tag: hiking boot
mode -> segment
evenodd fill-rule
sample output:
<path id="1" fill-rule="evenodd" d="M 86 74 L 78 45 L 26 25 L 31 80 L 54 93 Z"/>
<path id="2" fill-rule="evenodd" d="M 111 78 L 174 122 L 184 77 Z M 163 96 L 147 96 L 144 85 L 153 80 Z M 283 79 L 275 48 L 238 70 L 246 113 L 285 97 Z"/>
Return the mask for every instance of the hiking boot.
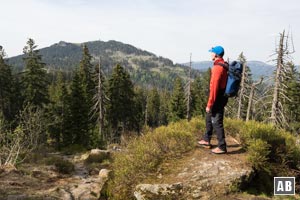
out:
<path id="1" fill-rule="evenodd" d="M 209 143 L 211 142 L 208 142 L 202 139 L 203 140 L 198 141 L 197 144 L 205 148 L 211 149 L 210 148 L 213 146 Z"/>
<path id="2" fill-rule="evenodd" d="M 223 154 L 227 153 L 227 152 L 226 148 L 225 150 L 221 149 L 218 147 L 214 149 L 211 151 L 211 152 L 215 154 Z"/>

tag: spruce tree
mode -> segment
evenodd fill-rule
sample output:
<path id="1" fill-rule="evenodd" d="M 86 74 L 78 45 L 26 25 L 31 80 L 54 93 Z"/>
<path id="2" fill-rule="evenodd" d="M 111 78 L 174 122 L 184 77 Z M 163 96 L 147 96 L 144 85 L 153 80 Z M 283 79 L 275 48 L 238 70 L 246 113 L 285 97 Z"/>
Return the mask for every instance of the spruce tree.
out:
<path id="1" fill-rule="evenodd" d="M 170 109 L 170 121 L 177 121 L 180 119 L 184 119 L 186 115 L 186 105 L 184 101 L 185 96 L 184 95 L 184 90 L 183 86 L 182 79 L 178 77 L 178 78 L 175 79 L 173 93 L 171 98 Z"/>
<path id="2" fill-rule="evenodd" d="M 91 140 L 92 136 L 92 131 L 95 125 L 96 117 L 92 118 L 91 114 L 94 102 L 93 103 L 93 98 L 96 90 L 95 83 L 93 79 L 94 73 L 94 69 L 91 63 L 92 58 L 86 45 L 84 45 L 82 51 L 82 58 L 79 65 L 79 69 L 76 70 L 71 84 L 71 88 L 70 94 L 67 98 L 67 115 L 65 119 L 65 122 L 67 130 L 63 136 L 63 141 L 65 145 L 75 144 L 79 144 L 85 147 L 88 147 L 93 144 Z"/>
<path id="3" fill-rule="evenodd" d="M 288 129 L 293 132 L 297 131 L 300 127 L 300 122 L 299 124 L 300 118 L 300 107 L 299 109 L 300 101 L 300 87 L 299 72 L 297 72 L 295 65 L 291 62 L 289 62 L 285 65 L 287 65 L 287 69 L 285 73 L 285 78 L 283 82 L 283 84 L 287 89 L 285 90 L 283 95 L 287 97 L 282 99 L 284 110 L 285 115 L 287 120 L 287 122 L 289 125 Z"/>
<path id="4" fill-rule="evenodd" d="M 204 116 L 205 114 L 205 108 L 207 103 L 209 86 L 210 74 L 210 67 L 205 73 L 200 76 L 197 77 L 192 84 L 191 89 L 192 100 L 191 104 L 192 116 Z"/>
<path id="5" fill-rule="evenodd" d="M 159 122 L 160 106 L 160 98 L 159 94 L 157 90 L 157 88 L 154 88 L 150 91 L 147 104 L 148 112 L 148 120 L 147 124 L 151 127 L 157 127 L 159 126 Z"/>
<path id="6" fill-rule="evenodd" d="M 134 90 L 135 95 L 134 96 L 134 107 L 133 112 L 132 123 L 134 131 L 140 133 L 145 123 L 145 119 L 146 103 L 147 99 L 145 90 L 141 87 L 138 87 L 134 88 Z"/>
<path id="7" fill-rule="evenodd" d="M 45 68 L 45 63 L 42 62 L 42 58 L 38 50 L 36 50 L 37 46 L 35 44 L 34 40 L 30 38 L 27 42 L 27 45 L 24 47 L 23 52 L 25 55 L 24 59 L 25 65 L 25 69 L 22 82 L 23 86 L 23 90 L 24 102 L 26 104 L 31 104 L 35 106 L 41 106 L 48 102 L 48 93 L 47 88 L 48 84 L 46 71 Z"/>
<path id="8" fill-rule="evenodd" d="M 159 125 L 167 125 L 169 121 L 168 122 L 169 110 L 170 93 L 170 92 L 166 90 L 162 90 L 164 91 L 161 91 L 159 95 L 160 95 L 160 100 L 159 117 Z"/>
<path id="9" fill-rule="evenodd" d="M 0 48 L 0 112 L 4 119 L 9 121 L 12 120 L 14 114 L 13 113 L 12 107 L 13 101 L 13 78 L 10 66 L 6 63 L 4 59 L 6 55 L 4 50 L 1 45 Z"/>
<path id="10" fill-rule="evenodd" d="M 78 71 L 76 71 L 73 78 L 71 85 L 71 92 L 68 98 L 68 112 L 66 120 L 66 125 L 67 129 L 65 134 L 63 136 L 63 140 L 65 145 L 75 144 L 79 144 L 83 146 L 88 147 L 90 141 L 89 124 L 89 114 L 90 110 L 86 102 L 86 97 L 84 94 L 84 88 L 82 84 L 81 85 L 80 75 Z"/>
<path id="11" fill-rule="evenodd" d="M 66 127 L 66 118 L 68 114 L 67 99 L 68 92 L 67 91 L 62 72 L 59 72 L 57 78 L 57 82 L 49 87 L 50 104 L 48 106 L 48 130 L 50 134 L 50 137 L 55 141 L 56 149 L 60 149 L 62 141 L 62 138 L 66 135 L 66 131 L 68 127 Z"/>
<path id="12" fill-rule="evenodd" d="M 131 80 L 129 75 L 121 65 L 117 64 L 113 71 L 113 72 L 109 80 L 108 97 L 110 99 L 108 116 L 109 122 L 112 127 L 113 131 L 112 139 L 119 139 L 122 131 L 132 129 L 132 119 L 134 115 L 133 110 L 134 112 L 134 95 L 133 84 Z"/>
<path id="13" fill-rule="evenodd" d="M 85 100 L 85 104 L 84 106 L 88 108 L 90 110 L 89 113 L 92 113 L 92 109 L 94 104 L 93 100 L 94 96 L 96 93 L 96 85 L 93 76 L 95 76 L 95 71 L 93 66 L 91 62 L 92 56 L 90 55 L 88 47 L 85 44 L 83 47 L 82 58 L 80 62 L 79 69 L 79 75 L 80 83 L 82 87 L 83 91 L 83 95 Z M 94 127 L 94 123 L 96 120 L 96 118 L 92 118 L 89 114 L 87 120 L 88 121 L 89 131 Z"/>

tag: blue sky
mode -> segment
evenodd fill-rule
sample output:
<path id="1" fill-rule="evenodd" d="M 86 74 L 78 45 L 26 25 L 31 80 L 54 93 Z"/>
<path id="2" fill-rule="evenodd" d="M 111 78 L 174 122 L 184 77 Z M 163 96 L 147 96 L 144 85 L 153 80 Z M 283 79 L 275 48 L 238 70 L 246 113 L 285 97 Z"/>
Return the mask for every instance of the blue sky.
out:
<path id="1" fill-rule="evenodd" d="M 97 40 L 117 40 L 171 59 L 175 62 L 184 62 L 189 60 L 189 54 L 193 53 L 193 60 L 208 60 L 210 56 L 207 50 L 216 45 L 222 45 L 225 49 L 225 56 L 234 59 L 243 51 L 248 60 L 257 60 L 266 61 L 270 60 L 269 56 L 273 53 L 279 33 L 284 29 L 293 33 L 294 44 L 296 52 L 293 56 L 295 64 L 300 64 L 300 53 L 296 50 L 300 49 L 300 1 L 296 0 L 263 0 L 188 0 L 184 1 L 178 0 L 111 0 L 107 1 L 101 0 L 6 0 L 0 2 L 0 16 L 1 20 L 0 31 L 0 43 L 5 49 L 8 56 L 20 55 L 28 37 L 35 39 L 40 48 L 49 46 L 62 40 L 75 43 Z"/>

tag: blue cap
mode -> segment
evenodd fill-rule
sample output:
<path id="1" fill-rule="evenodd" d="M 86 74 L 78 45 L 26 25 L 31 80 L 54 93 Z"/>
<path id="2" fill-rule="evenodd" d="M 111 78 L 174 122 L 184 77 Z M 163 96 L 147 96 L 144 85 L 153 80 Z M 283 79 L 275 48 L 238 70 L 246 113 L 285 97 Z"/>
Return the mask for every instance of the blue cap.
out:
<path id="1" fill-rule="evenodd" d="M 211 52 L 212 52 L 220 56 L 223 56 L 224 54 L 224 48 L 221 46 L 214 46 L 216 47 L 211 47 L 213 48 L 208 51 Z"/>

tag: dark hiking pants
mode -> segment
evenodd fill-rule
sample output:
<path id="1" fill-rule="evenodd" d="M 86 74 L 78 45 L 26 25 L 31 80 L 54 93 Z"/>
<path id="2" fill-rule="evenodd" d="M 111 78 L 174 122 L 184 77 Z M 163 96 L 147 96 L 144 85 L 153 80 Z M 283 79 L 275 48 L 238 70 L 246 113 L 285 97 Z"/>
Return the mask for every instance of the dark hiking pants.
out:
<path id="1" fill-rule="evenodd" d="M 206 130 L 205 134 L 203 138 L 205 141 L 210 142 L 212 137 L 213 131 L 214 130 L 215 130 L 217 137 L 218 143 L 218 147 L 223 150 L 226 150 L 226 146 L 224 128 L 223 124 L 224 112 L 224 108 L 227 103 L 228 99 L 229 98 L 225 97 L 222 96 L 217 100 L 212 109 L 211 112 L 207 113 L 206 114 Z"/>

